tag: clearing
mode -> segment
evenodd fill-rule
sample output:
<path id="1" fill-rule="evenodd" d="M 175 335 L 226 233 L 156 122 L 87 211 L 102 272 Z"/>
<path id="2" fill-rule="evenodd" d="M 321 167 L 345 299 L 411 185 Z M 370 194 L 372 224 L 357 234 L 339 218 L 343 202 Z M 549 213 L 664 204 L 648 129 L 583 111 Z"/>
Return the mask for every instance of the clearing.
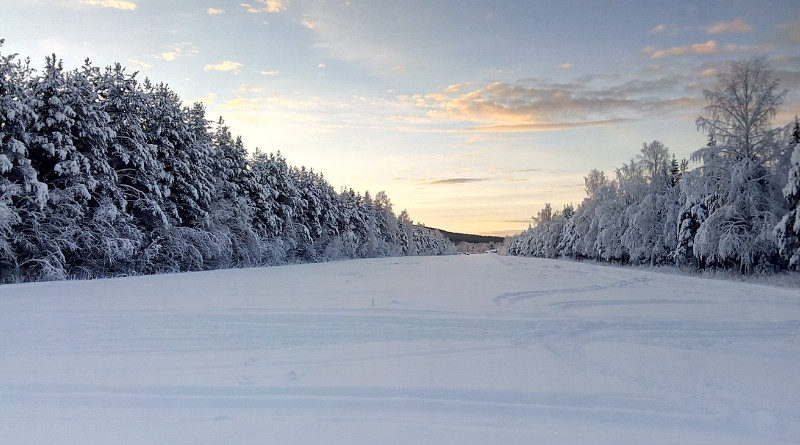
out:
<path id="1" fill-rule="evenodd" d="M 528 444 L 532 443 L 729 444 L 797 443 L 800 433 L 800 290 L 569 262 L 483 254 L 466 256 L 389 258 L 87 281 L 55 282 L 0 286 L 0 439 L 5 444 L 301 444 Z"/>

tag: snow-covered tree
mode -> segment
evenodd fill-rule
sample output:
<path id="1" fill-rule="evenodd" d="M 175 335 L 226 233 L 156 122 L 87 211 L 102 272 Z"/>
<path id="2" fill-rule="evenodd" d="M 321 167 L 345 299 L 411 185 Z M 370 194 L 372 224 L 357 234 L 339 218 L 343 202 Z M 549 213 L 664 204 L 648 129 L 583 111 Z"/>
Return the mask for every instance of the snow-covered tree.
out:
<path id="1" fill-rule="evenodd" d="M 791 157 L 791 163 L 788 174 L 788 179 L 783 191 L 784 196 L 788 203 L 788 211 L 783 216 L 774 231 L 781 256 L 787 261 L 790 268 L 800 271 L 800 126 L 795 118 L 795 126 L 791 141 L 794 145 Z"/>
<path id="2" fill-rule="evenodd" d="M 6 55 L 0 53 L 0 283 L 5 281 L 26 279 L 24 271 L 20 269 L 22 263 L 36 261 L 35 253 L 32 257 L 28 248 L 31 238 L 35 237 L 33 221 L 41 221 L 44 217 L 43 211 L 47 203 L 47 185 L 39 180 L 37 171 L 32 167 L 29 155 L 29 146 L 32 138 L 31 131 L 38 117 L 33 109 L 34 101 L 25 85 L 32 74 L 28 63 L 17 60 L 16 54 Z M 4 41 L 0 38 L 0 50 Z"/>
<path id="3" fill-rule="evenodd" d="M 281 154 L 267 154 L 257 150 L 249 159 L 241 138 L 233 136 L 222 119 L 212 131 L 201 103 L 185 108 L 177 95 L 164 84 L 140 83 L 119 64 L 100 71 L 87 61 L 80 69 L 67 71 L 55 56 L 47 58 L 44 71 L 37 73 L 15 56 L 0 54 L 0 282 L 182 271 L 371 256 L 456 253 L 453 245 L 436 230 L 413 224 L 407 215 L 396 219 L 388 196 L 381 191 L 374 198 L 348 190 L 337 194 L 323 176 L 307 170 L 291 168 Z"/>
<path id="4" fill-rule="evenodd" d="M 770 255 L 776 243 L 771 230 L 777 222 L 777 208 L 771 189 L 772 170 L 781 157 L 781 151 L 776 139 L 779 130 L 771 127 L 771 122 L 787 92 L 778 90 L 778 82 L 762 58 L 732 63 L 730 72 L 719 74 L 716 88 L 703 92 L 709 103 L 697 121 L 698 128 L 714 134 L 717 143 L 701 148 L 693 154 L 694 159 L 701 161 L 703 175 L 712 180 L 704 182 L 703 193 L 707 195 L 716 194 L 720 197 L 720 206 L 709 214 L 708 219 L 701 224 L 694 243 L 694 253 L 700 259 L 719 264 L 736 264 L 742 271 L 750 271 L 755 264 Z"/>

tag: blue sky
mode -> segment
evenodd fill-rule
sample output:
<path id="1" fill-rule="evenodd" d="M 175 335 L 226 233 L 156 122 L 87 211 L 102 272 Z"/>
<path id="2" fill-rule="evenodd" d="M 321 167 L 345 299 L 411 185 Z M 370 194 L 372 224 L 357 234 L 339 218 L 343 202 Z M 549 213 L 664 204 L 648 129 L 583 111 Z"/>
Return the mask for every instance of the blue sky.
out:
<path id="1" fill-rule="evenodd" d="M 447 230 L 499 234 L 519 231 L 546 201 L 558 206 L 583 199 L 582 176 L 592 168 L 612 170 L 633 155 L 644 142 L 659 139 L 681 158 L 703 144 L 706 137 L 695 129 L 694 120 L 703 106 L 702 89 L 711 87 L 727 61 L 765 55 L 790 94 L 776 123 L 787 123 L 800 109 L 800 5 L 797 1 L 611 2 L 571 1 L 475 1 L 247 0 L 243 1 L 117 0 L 5 0 L 0 15 L 5 52 L 20 52 L 41 67 L 45 55 L 55 52 L 70 67 L 78 67 L 87 56 L 98 66 L 119 61 L 141 76 L 167 83 L 188 102 L 204 101 L 212 118 L 222 115 L 250 149 L 280 150 L 291 163 L 321 170 L 335 187 L 346 186 L 362 191 L 386 190 L 398 211 L 406 207 L 415 219 Z"/>

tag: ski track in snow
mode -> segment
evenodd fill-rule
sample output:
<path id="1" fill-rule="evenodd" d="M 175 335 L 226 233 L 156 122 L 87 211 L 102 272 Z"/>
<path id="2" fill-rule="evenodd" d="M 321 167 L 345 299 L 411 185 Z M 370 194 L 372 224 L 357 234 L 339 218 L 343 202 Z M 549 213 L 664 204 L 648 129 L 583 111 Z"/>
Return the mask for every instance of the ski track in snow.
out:
<path id="1" fill-rule="evenodd" d="M 0 443 L 168 443 L 172 444 L 253 443 L 656 443 L 791 444 L 800 436 L 800 294 L 798 290 L 559 261 L 485 255 L 381 259 L 102 280 L 0 286 Z"/>

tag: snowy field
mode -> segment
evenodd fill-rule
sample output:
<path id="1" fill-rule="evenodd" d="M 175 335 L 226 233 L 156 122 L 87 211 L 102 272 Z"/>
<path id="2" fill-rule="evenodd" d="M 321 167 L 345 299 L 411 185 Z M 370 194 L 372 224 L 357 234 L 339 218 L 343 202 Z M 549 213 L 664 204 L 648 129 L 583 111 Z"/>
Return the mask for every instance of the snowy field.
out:
<path id="1" fill-rule="evenodd" d="M 800 442 L 800 290 L 680 276 L 570 262 L 490 255 L 465 256 L 392 258 L 76 282 L 58 282 L 0 286 L 0 443 L 7 444 L 583 444 L 763 444 Z"/>

